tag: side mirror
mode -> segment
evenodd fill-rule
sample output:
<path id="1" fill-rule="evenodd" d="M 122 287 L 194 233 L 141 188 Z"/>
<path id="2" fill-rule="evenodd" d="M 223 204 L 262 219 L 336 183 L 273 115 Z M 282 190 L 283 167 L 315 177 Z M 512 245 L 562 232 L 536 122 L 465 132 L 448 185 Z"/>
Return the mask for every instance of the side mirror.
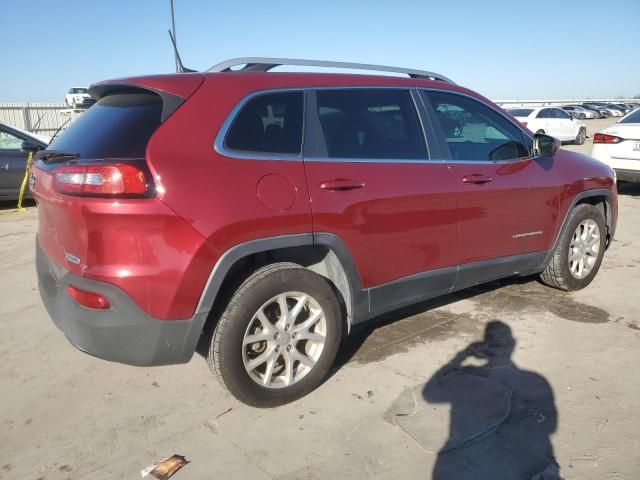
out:
<path id="1" fill-rule="evenodd" d="M 40 150 L 43 150 L 44 148 L 42 145 L 32 140 L 26 140 L 22 142 L 21 148 L 23 151 L 32 152 L 34 153 Z"/>
<path id="2" fill-rule="evenodd" d="M 553 156 L 557 152 L 561 145 L 560 141 L 555 138 L 545 134 L 538 134 L 540 133 L 534 135 L 534 155 L 537 156 L 544 157 Z"/>

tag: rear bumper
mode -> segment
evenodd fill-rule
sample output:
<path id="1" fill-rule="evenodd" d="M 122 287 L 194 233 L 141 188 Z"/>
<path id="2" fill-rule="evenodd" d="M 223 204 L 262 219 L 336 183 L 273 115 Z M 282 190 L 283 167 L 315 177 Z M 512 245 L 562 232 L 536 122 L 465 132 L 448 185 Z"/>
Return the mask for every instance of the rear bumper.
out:
<path id="1" fill-rule="evenodd" d="M 52 261 L 44 252 L 36 240 L 36 263 L 40 295 L 47 310 L 56 325 L 73 345 L 82 351 L 94 356 L 107 360 L 131 365 L 144 366 L 186 363 L 191 359 L 206 319 L 207 313 L 197 314 L 189 320 L 159 320 L 149 316 L 136 305 L 124 291 L 112 285 L 88 279 L 72 274 Z M 110 310 L 96 310 L 85 308 L 76 303 L 66 292 L 66 287 L 70 284 L 81 289 L 98 293 L 108 298 L 111 305 Z"/>
<path id="2" fill-rule="evenodd" d="M 640 170 L 633 170 L 621 169 L 615 168 L 616 176 L 617 176 L 617 180 L 621 181 L 632 182 L 636 182 L 640 183 Z"/>

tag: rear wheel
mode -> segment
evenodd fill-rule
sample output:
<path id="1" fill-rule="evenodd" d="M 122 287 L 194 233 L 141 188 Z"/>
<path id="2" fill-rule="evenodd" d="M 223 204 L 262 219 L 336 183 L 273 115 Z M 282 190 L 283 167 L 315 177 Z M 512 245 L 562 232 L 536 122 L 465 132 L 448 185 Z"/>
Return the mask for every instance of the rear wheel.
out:
<path id="1" fill-rule="evenodd" d="M 567 291 L 579 290 L 589 285 L 599 270 L 605 250 L 606 234 L 605 218 L 601 209 L 589 204 L 580 204 L 574 208 L 566 225 L 561 233 L 551 260 L 541 275 L 542 282 L 549 286 Z"/>
<path id="2" fill-rule="evenodd" d="M 574 142 L 576 145 L 580 145 L 584 144 L 586 137 L 586 129 L 584 128 L 580 128 L 577 136 Z"/>
<path id="3" fill-rule="evenodd" d="M 293 401 L 307 394 L 320 384 L 334 361 L 341 339 L 341 313 L 335 294 L 326 279 L 297 265 L 289 263 L 278 263 L 261 268 L 252 275 L 237 289 L 219 320 L 211 337 L 208 355 L 208 364 L 229 391 L 239 400 L 249 405 L 259 407 L 273 407 Z"/>

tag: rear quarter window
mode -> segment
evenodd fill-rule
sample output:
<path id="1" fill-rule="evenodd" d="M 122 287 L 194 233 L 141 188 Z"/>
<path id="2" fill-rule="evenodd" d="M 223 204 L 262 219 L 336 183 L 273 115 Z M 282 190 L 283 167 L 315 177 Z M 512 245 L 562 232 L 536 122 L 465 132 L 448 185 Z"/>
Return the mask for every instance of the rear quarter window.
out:
<path id="1" fill-rule="evenodd" d="M 146 146 L 151 136 L 161 123 L 162 100 L 158 95 L 150 93 L 125 93 L 105 96 L 85 112 L 58 137 L 51 143 L 48 149 L 79 153 L 81 158 L 144 158 Z"/>
<path id="2" fill-rule="evenodd" d="M 630 114 L 626 117 L 622 119 L 619 123 L 640 123 L 640 110 L 637 110 Z"/>
<path id="3" fill-rule="evenodd" d="M 533 109 L 509 109 L 508 111 L 512 116 L 517 117 L 528 117 L 533 111 Z"/>

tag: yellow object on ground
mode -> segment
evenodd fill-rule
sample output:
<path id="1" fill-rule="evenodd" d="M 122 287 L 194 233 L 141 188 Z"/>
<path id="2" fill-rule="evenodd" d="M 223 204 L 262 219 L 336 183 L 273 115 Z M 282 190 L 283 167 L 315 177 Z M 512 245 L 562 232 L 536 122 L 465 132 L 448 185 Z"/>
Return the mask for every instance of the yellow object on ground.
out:
<path id="1" fill-rule="evenodd" d="M 22 206 L 22 202 L 24 194 L 27 184 L 30 173 L 32 162 L 33 156 L 33 152 L 29 152 L 27 160 L 25 173 L 23 179 L 20 189 L 17 208 L 20 210 L 24 210 Z"/>

